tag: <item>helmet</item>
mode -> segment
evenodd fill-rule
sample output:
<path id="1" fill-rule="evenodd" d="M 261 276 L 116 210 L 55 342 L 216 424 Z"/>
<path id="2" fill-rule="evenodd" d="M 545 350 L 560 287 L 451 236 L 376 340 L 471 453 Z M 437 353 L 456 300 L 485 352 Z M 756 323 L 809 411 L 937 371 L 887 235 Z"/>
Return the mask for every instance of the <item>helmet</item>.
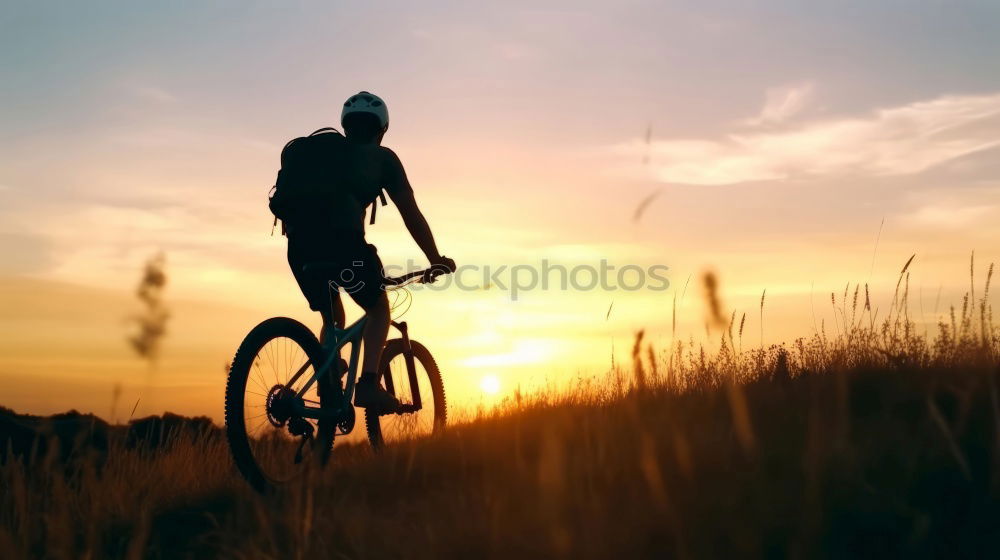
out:
<path id="1" fill-rule="evenodd" d="M 383 130 L 388 129 L 388 114 L 387 107 L 384 101 L 377 96 L 366 91 L 362 91 L 357 94 L 350 97 L 344 104 L 341 116 L 341 124 L 348 114 L 355 113 L 369 113 L 375 115 L 378 119 Z"/>

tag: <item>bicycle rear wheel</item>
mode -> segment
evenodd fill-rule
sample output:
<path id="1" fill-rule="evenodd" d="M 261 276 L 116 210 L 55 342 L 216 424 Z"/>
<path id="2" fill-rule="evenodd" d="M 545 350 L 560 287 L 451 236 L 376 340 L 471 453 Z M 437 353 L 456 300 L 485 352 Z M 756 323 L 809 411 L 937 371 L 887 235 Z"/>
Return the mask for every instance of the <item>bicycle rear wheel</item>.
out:
<path id="1" fill-rule="evenodd" d="M 291 411 L 291 404 L 297 402 L 295 395 L 313 375 L 316 365 L 324 362 L 324 352 L 316 337 L 307 327 L 292 319 L 279 317 L 266 320 L 258 325 L 246 336 L 236 353 L 227 379 L 225 408 L 226 434 L 236 466 L 255 489 L 265 492 L 300 475 L 311 464 L 324 464 L 328 461 L 336 429 L 333 419 L 314 420 L 297 417 Z M 324 376 L 304 394 L 299 404 L 330 410 L 338 406 L 337 389 L 330 380 L 331 376 Z M 305 371 L 291 384 L 291 379 L 304 365 Z"/>
<path id="2" fill-rule="evenodd" d="M 419 411 L 409 413 L 380 415 L 366 410 L 365 417 L 369 441 L 376 451 L 396 441 L 439 433 L 444 429 L 446 422 L 446 399 L 439 369 L 428 349 L 418 342 L 410 341 L 411 345 L 422 407 Z M 380 383 L 397 397 L 404 406 L 413 403 L 413 394 L 406 364 L 403 339 L 392 339 L 387 342 L 381 357 L 379 373 Z"/>

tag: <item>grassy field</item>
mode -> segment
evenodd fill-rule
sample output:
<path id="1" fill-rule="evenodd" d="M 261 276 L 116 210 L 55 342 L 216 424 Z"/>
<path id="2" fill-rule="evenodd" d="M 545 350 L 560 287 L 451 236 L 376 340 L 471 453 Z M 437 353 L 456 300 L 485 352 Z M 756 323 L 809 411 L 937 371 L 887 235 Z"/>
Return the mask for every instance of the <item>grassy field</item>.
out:
<path id="1" fill-rule="evenodd" d="M 865 285 L 831 295 L 838 323 L 788 345 L 743 350 L 743 321 L 737 315 L 716 317 L 717 344 L 711 350 L 681 342 L 670 348 L 653 349 L 637 335 L 631 361 L 612 370 L 610 383 L 582 385 L 567 393 L 518 396 L 436 438 L 407 442 L 376 456 L 364 445 L 338 445 L 334 464 L 269 497 L 257 496 L 237 475 L 217 429 L 177 433 L 155 448 L 132 444 L 122 430 L 99 437 L 78 430 L 74 445 L 48 445 L 44 460 L 9 457 L 0 468 L 0 548 L 3 558 L 358 558 L 663 557 L 694 558 L 999 557 L 1000 546 L 1000 406 L 998 402 L 1000 331 L 993 325 L 987 290 L 979 297 L 972 293 L 933 334 L 919 333 L 907 314 L 905 268 L 891 309 L 881 317 L 870 306 Z"/>

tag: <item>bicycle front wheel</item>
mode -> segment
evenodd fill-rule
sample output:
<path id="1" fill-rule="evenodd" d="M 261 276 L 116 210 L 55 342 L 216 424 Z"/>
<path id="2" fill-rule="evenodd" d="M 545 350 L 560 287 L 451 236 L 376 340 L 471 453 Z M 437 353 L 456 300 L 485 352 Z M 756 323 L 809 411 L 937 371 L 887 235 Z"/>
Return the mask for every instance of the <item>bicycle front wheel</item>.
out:
<path id="1" fill-rule="evenodd" d="M 411 341 L 415 370 L 422 406 L 420 410 L 414 412 L 396 413 L 380 415 L 366 410 L 365 417 L 369 440 L 376 452 L 392 442 L 440 433 L 444 428 L 446 421 L 446 399 L 439 369 L 428 349 L 418 342 Z M 387 342 L 382 354 L 379 373 L 380 383 L 397 397 L 404 406 L 413 404 L 414 397 L 405 358 L 403 339 L 392 339 Z"/>
<path id="2" fill-rule="evenodd" d="M 306 326 L 290 318 L 277 317 L 266 320 L 251 330 L 236 352 L 227 380 L 225 409 L 226 433 L 236 466 L 255 489 L 264 492 L 299 475 L 311 464 L 325 464 L 328 460 L 336 429 L 334 421 L 306 419 L 295 416 L 294 407 L 299 405 L 327 410 L 337 408 L 337 396 L 329 375 L 319 380 L 300 398 L 295 395 L 314 375 L 316 367 L 324 361 L 324 352 L 316 337 Z M 301 369 L 301 375 L 292 380 Z"/>

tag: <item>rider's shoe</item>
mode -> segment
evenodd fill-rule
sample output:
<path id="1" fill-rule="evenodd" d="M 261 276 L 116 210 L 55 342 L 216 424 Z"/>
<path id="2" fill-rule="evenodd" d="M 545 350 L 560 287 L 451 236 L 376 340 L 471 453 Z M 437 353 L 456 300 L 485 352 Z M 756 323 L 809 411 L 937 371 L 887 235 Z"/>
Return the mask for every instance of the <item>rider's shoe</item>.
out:
<path id="1" fill-rule="evenodd" d="M 359 380 L 355 390 L 355 406 L 362 407 L 377 413 L 378 414 L 385 414 L 393 412 L 398 408 L 400 403 L 397 398 L 384 389 L 377 383 L 374 375 L 367 374 L 363 374 Z"/>

